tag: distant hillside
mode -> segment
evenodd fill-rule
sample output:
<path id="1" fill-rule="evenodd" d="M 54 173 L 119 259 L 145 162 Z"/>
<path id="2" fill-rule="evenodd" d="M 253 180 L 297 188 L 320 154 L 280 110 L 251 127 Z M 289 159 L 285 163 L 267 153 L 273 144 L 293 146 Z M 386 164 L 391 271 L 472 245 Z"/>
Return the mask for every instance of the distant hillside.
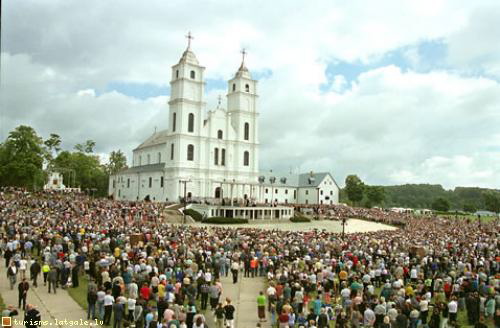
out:
<path id="1" fill-rule="evenodd" d="M 452 210 L 463 210 L 464 206 L 472 206 L 478 210 L 485 209 L 484 198 L 483 196 L 484 192 L 494 190 L 492 189 L 473 187 L 457 187 L 453 190 L 445 190 L 441 185 L 421 184 L 404 184 L 406 185 L 386 186 L 381 186 L 384 190 L 385 194 L 384 207 L 428 208 L 432 208 L 432 203 L 438 198 L 443 198 L 449 201 Z M 345 192 L 341 192 L 341 202 L 346 202 Z M 495 190 L 499 192 L 500 190 Z"/>

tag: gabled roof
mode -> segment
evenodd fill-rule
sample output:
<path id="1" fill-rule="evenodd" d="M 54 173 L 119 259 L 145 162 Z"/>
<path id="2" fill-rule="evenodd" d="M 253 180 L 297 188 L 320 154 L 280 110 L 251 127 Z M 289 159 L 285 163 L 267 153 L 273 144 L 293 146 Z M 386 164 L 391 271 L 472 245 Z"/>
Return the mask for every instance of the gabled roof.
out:
<path id="1" fill-rule="evenodd" d="M 134 151 L 137 150 L 144 148 L 154 146 L 160 144 L 164 144 L 166 141 L 168 137 L 168 130 L 166 129 L 167 130 L 163 130 L 154 133 L 149 137 L 141 144 L 136 148 L 135 147 Z"/>
<path id="2" fill-rule="evenodd" d="M 290 173 L 259 172 L 259 176 L 263 176 L 265 180 L 264 182 L 265 186 L 270 184 L 270 178 L 274 176 L 276 178 L 273 184 L 278 187 L 283 186 L 305 188 L 309 187 L 314 188 L 318 187 L 323 180 L 328 176 L 332 179 L 335 184 L 338 188 L 338 185 L 333 177 L 329 172 L 309 173 L 296 174 Z"/>
<path id="3" fill-rule="evenodd" d="M 299 175 L 299 187 L 318 187 L 321 182 L 327 177 L 325 176 L 331 175 L 327 172 L 322 172 L 318 173 L 304 173 Z"/>
<path id="4" fill-rule="evenodd" d="M 117 173 L 120 174 L 118 175 L 125 174 L 142 173 L 163 171 L 165 164 L 166 163 L 155 163 L 157 164 L 153 164 L 138 166 L 128 168 Z"/>
<path id="5" fill-rule="evenodd" d="M 297 174 L 289 173 L 285 173 L 265 172 L 259 172 L 259 177 L 262 176 L 264 177 L 264 184 L 269 186 L 270 182 L 270 178 L 274 177 L 276 181 L 272 184 L 278 187 L 282 186 L 297 187 L 298 185 L 298 176 Z"/>

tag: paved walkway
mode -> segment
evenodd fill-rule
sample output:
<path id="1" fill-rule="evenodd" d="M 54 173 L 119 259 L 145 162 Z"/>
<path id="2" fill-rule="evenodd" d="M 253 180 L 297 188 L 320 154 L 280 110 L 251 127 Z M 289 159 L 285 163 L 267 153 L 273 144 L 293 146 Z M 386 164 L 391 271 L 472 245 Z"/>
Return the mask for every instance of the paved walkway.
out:
<path id="1" fill-rule="evenodd" d="M 198 222 L 191 224 L 197 226 L 221 227 L 238 228 L 255 228 L 271 230 L 278 229 L 276 230 L 291 231 L 309 231 L 315 229 L 323 230 L 324 229 L 329 232 L 334 232 L 338 233 L 342 232 L 342 225 L 340 221 L 328 220 L 322 220 L 300 223 L 294 223 L 287 220 L 250 220 L 248 224 L 237 224 L 239 225 L 231 224 L 224 225 L 214 224 L 207 224 Z M 383 230 L 393 230 L 397 229 L 396 227 L 374 222 L 356 219 L 348 219 L 345 229 L 345 233 L 352 233 L 367 232 Z"/>
<path id="2" fill-rule="evenodd" d="M 90 327 L 89 322 L 85 322 L 86 316 L 85 312 L 71 297 L 66 290 L 58 289 L 56 294 L 49 294 L 47 286 L 43 286 L 43 277 L 39 277 L 38 282 L 38 288 L 34 288 L 30 281 L 30 288 L 28 292 L 27 301 L 28 304 L 34 304 L 41 313 L 41 317 L 42 321 L 46 321 L 42 327 Z M 4 265 L 5 261 L 1 258 L 0 271 L 0 292 L 6 306 L 13 305 L 17 308 L 18 304 L 18 296 L 17 285 L 20 281 L 19 276 L 16 285 L 13 290 L 10 290 L 9 282 L 6 276 L 6 269 Z M 18 309 L 19 315 L 14 317 L 13 327 L 24 327 L 22 321 L 24 318 L 24 312 Z M 95 321 L 91 324 L 96 327 Z"/>
<path id="3" fill-rule="evenodd" d="M 254 328 L 258 321 L 256 300 L 260 291 L 264 291 L 266 287 L 264 277 L 252 278 L 243 278 L 243 272 L 240 271 L 237 284 L 233 284 L 231 274 L 226 277 L 222 277 L 221 281 L 223 285 L 223 293 L 220 301 L 224 303 L 227 296 L 231 299 L 231 303 L 235 306 L 236 310 L 235 315 L 235 327 Z M 209 310 L 206 314 L 207 321 L 210 326 L 213 326 L 214 321 L 213 316 Z M 268 322 L 261 325 L 266 328 L 271 327 L 272 326 Z"/>

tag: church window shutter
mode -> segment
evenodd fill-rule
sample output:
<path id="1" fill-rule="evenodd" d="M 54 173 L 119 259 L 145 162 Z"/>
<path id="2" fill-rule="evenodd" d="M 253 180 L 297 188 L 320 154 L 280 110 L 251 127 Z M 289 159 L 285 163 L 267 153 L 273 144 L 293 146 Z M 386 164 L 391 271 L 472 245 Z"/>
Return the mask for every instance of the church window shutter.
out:
<path id="1" fill-rule="evenodd" d="M 249 166 L 249 153 L 250 152 L 246 151 L 244 153 L 244 166 Z"/>
<path id="2" fill-rule="evenodd" d="M 244 140 L 249 140 L 249 123 L 246 122 L 244 125 Z"/>
<path id="3" fill-rule="evenodd" d="M 188 117 L 188 132 L 194 132 L 194 114 L 192 113 L 190 113 Z"/>
<path id="4" fill-rule="evenodd" d="M 187 147 L 187 160 L 189 161 L 193 161 L 194 159 L 194 145 L 190 144 Z"/>

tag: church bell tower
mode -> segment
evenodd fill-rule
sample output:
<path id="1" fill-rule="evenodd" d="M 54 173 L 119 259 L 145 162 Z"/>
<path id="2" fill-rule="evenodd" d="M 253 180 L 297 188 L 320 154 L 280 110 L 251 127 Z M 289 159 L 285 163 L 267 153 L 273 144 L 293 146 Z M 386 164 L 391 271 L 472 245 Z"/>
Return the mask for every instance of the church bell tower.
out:
<path id="1" fill-rule="evenodd" d="M 191 48 L 191 41 L 193 38 L 190 33 L 186 36 L 188 40 L 188 45 L 178 63 L 172 67 L 172 77 L 170 82 L 171 88 L 171 92 L 169 104 L 169 129 L 171 134 L 177 134 L 200 135 L 202 124 L 202 109 L 204 105 L 203 98 L 205 83 L 203 77 L 205 67 L 201 66 Z"/>

